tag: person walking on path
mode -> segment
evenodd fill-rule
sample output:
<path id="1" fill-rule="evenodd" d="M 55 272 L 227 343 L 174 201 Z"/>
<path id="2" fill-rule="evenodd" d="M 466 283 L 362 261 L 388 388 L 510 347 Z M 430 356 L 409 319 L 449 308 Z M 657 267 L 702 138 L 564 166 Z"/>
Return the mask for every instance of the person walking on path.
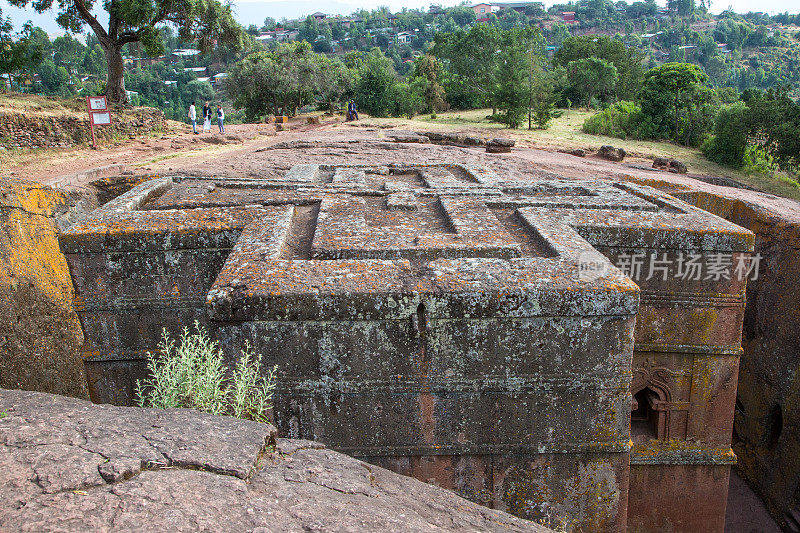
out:
<path id="1" fill-rule="evenodd" d="M 196 113 L 195 102 L 193 101 L 190 106 L 189 109 L 188 113 L 188 117 L 191 123 L 193 131 L 194 134 L 198 134 L 198 132 L 196 126 Z"/>
<path id="2" fill-rule="evenodd" d="M 219 130 L 220 133 L 225 133 L 224 124 L 224 119 L 225 115 L 221 105 L 218 105 L 217 110 L 217 118 Z"/>
<path id="3" fill-rule="evenodd" d="M 351 100 L 348 106 L 349 115 L 351 120 L 359 120 L 357 109 L 355 102 Z"/>
<path id="4" fill-rule="evenodd" d="M 203 132 L 210 132 L 211 124 L 211 107 L 209 102 L 205 102 L 202 110 L 203 116 Z"/>

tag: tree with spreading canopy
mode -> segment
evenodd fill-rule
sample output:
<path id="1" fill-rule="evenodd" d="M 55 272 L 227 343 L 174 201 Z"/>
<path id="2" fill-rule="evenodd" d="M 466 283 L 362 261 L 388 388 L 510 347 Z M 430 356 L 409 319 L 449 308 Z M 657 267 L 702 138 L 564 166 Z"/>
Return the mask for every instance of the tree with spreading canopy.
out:
<path id="1" fill-rule="evenodd" d="M 224 4 L 218 0 L 105 0 L 102 5 L 108 13 L 108 23 L 105 28 L 92 12 L 95 5 L 94 0 L 57 0 L 58 15 L 56 19 L 59 25 L 71 33 L 80 33 L 87 24 L 94 32 L 105 55 L 107 64 L 107 77 L 105 93 L 110 103 L 124 105 L 127 101 L 124 79 L 123 47 L 130 43 L 141 43 L 148 54 L 153 57 L 161 55 L 164 49 L 160 27 L 171 24 L 177 27 L 181 39 L 187 42 L 195 41 L 202 52 L 210 51 L 216 43 L 226 43 L 235 47 L 243 43 L 243 33 L 239 24 L 235 21 L 229 4 Z M 52 8 L 55 0 L 8 0 L 15 7 L 25 8 L 30 4 L 35 11 L 42 13 Z"/>
<path id="2" fill-rule="evenodd" d="M 250 54 L 234 66 L 225 85 L 236 106 L 243 109 L 248 120 L 255 121 L 267 114 L 293 114 L 302 106 L 311 103 L 330 106 L 352 92 L 355 73 L 338 59 L 315 53 L 306 41 L 292 41 L 279 44 L 273 52 L 260 51 Z"/>
<path id="3" fill-rule="evenodd" d="M 590 58 L 595 58 L 604 60 L 612 64 L 617 70 L 617 81 L 614 88 L 616 97 L 622 99 L 630 99 L 634 98 L 641 81 L 643 70 L 642 63 L 645 54 L 640 50 L 634 47 L 628 47 L 619 39 L 603 35 L 583 35 L 581 36 L 571 36 L 564 39 L 562 46 L 556 51 L 553 60 L 553 65 L 567 67 L 570 62 Z"/>
<path id="4" fill-rule="evenodd" d="M 21 32 L 13 34 L 13 27 L 9 18 L 4 19 L 0 9 L 0 74 L 8 75 L 8 83 L 13 78 L 21 75 L 40 64 L 43 58 L 43 48 L 36 43 L 34 29 L 30 23 L 25 24 Z M 0 84 L 0 91 L 6 90 L 6 79 L 1 79 Z"/>
<path id="5" fill-rule="evenodd" d="M 447 63 L 447 67 L 453 77 L 453 81 L 467 90 L 475 94 L 483 105 L 490 104 L 493 108 L 493 115 L 496 109 L 496 102 L 493 98 L 497 91 L 496 84 L 496 76 L 499 66 L 499 51 L 501 43 L 501 33 L 498 28 L 490 24 L 480 23 L 472 26 L 468 30 L 460 29 L 451 33 L 437 33 L 433 50 L 434 55 Z"/>

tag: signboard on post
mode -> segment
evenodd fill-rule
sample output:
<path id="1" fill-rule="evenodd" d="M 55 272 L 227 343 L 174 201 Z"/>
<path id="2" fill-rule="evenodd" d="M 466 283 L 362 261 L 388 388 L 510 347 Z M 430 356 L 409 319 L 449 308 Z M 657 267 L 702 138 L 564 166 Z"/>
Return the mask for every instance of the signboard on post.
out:
<path id="1" fill-rule="evenodd" d="M 87 96 L 87 108 L 90 118 L 90 126 L 92 138 L 92 147 L 96 148 L 96 142 L 94 128 L 97 125 L 111 125 L 111 116 L 107 106 L 106 96 L 102 95 L 100 96 Z"/>

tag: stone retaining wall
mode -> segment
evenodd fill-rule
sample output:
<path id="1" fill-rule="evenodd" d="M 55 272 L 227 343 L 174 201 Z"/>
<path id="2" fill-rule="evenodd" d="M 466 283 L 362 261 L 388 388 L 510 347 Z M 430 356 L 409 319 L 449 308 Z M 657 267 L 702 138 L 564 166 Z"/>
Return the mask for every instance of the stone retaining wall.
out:
<path id="1" fill-rule="evenodd" d="M 68 147 L 91 142 L 91 133 L 87 116 L 55 115 L 30 115 L 12 112 L 0 112 L 0 148 L 53 148 Z M 119 137 L 133 137 L 147 135 L 155 131 L 163 130 L 166 124 L 164 116 L 160 110 L 149 108 L 139 108 L 121 113 L 112 110 L 112 125 L 95 127 L 97 142 L 106 142 Z"/>

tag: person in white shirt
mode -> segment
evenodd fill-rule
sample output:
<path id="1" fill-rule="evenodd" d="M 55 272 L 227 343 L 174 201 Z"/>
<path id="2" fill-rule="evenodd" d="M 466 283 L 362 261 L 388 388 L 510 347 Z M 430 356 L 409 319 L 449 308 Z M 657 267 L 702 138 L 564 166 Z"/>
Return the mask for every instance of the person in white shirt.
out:
<path id="1" fill-rule="evenodd" d="M 194 134 L 199 134 L 196 127 L 196 110 L 194 100 L 190 105 L 188 113 L 188 117 L 191 122 Z"/>
<path id="2" fill-rule="evenodd" d="M 223 122 L 224 120 L 225 115 L 221 105 L 218 105 L 217 110 L 217 116 L 219 131 L 221 133 L 225 133 L 224 124 Z"/>

